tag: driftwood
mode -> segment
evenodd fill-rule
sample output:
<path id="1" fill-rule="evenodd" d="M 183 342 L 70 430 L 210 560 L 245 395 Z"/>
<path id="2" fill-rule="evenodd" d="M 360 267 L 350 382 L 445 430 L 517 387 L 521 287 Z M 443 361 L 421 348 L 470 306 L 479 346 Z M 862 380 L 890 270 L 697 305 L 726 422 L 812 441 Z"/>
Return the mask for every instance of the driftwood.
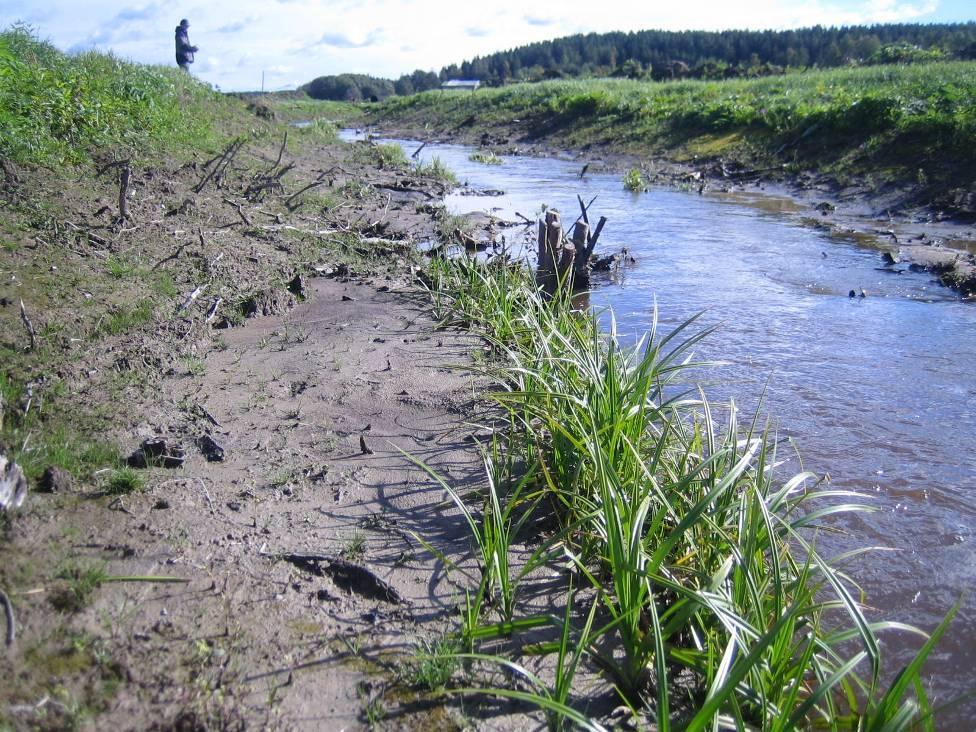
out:
<path id="1" fill-rule="evenodd" d="M 223 202 L 235 208 L 243 223 L 248 226 L 252 225 L 251 221 L 243 211 L 243 204 L 239 203 L 227 198 L 222 198 Z"/>
<path id="2" fill-rule="evenodd" d="M 416 159 L 427 144 L 429 144 L 425 140 L 411 155 L 412 158 Z"/>
<path id="3" fill-rule="evenodd" d="M 177 259 L 187 245 L 186 243 L 181 243 L 178 247 L 176 251 L 172 254 L 162 259 L 155 263 L 151 269 L 151 271 L 155 271 L 162 265 L 167 262 Z"/>
<path id="4" fill-rule="evenodd" d="M 286 128 L 283 136 L 283 140 L 279 149 L 278 155 L 276 161 L 269 170 L 269 172 L 274 171 L 280 164 L 284 150 L 286 146 L 288 137 L 288 132 Z"/>
<path id="5" fill-rule="evenodd" d="M 586 255 L 586 260 L 588 261 L 594 249 L 605 224 L 607 220 L 605 216 L 601 216 L 600 220 L 598 221 L 597 226 L 593 233 L 589 238 L 589 242 L 587 246 Z"/>
<path id="6" fill-rule="evenodd" d="M 332 180 L 325 177 L 333 171 L 329 171 L 320 174 L 316 180 L 302 188 L 288 197 L 284 202 L 289 211 L 292 211 L 301 204 L 294 205 L 293 202 L 297 197 L 306 192 L 319 186 L 327 184 L 331 185 Z"/>
<path id="7" fill-rule="evenodd" d="M 182 446 L 175 443 L 168 443 L 164 438 L 147 438 L 127 459 L 128 466 L 136 468 L 145 468 L 153 466 L 159 466 L 167 468 L 175 468 L 180 467 L 184 464 L 185 456 Z"/>
<path id="8" fill-rule="evenodd" d="M 276 555 L 282 559 L 320 576 L 329 576 L 338 587 L 371 599 L 380 600 L 394 604 L 408 604 L 396 589 L 374 574 L 371 570 L 341 558 L 321 553 L 293 552 L 286 552 Z"/>
<path id="9" fill-rule="evenodd" d="M 575 247 L 565 246 L 559 212 L 551 209 L 546 214 L 544 221 L 540 219 L 538 223 L 538 261 L 536 277 L 537 283 L 548 298 L 554 296 L 561 283 L 566 283 L 572 275 L 570 273 L 574 267 Z"/>
<path id="10" fill-rule="evenodd" d="M 421 188 L 412 187 L 402 184 L 397 183 L 393 184 L 375 184 L 374 187 L 380 189 L 384 189 L 396 192 L 409 193 L 417 193 L 422 195 L 429 199 L 437 198 L 438 196 L 427 191 Z"/>
<path id="11" fill-rule="evenodd" d="M 244 196 L 250 200 L 258 200 L 268 191 L 284 194 L 284 189 L 280 179 L 294 168 L 294 163 L 291 163 L 277 171 L 273 169 L 268 173 L 256 176 L 245 191 Z"/>

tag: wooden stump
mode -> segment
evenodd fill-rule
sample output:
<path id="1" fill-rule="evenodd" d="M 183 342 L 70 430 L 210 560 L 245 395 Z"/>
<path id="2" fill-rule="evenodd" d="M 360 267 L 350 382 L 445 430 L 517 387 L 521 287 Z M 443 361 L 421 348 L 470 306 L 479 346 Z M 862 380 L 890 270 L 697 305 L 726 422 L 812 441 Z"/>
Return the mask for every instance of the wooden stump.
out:
<path id="1" fill-rule="evenodd" d="M 578 220 L 574 228 L 572 238 L 574 256 L 573 261 L 571 284 L 573 288 L 589 288 L 589 257 L 590 253 L 589 244 L 590 239 L 589 226 L 584 220 Z"/>
<path id="2" fill-rule="evenodd" d="M 571 242 L 566 240 L 563 234 L 558 211 L 554 210 L 547 211 L 545 219 L 538 222 L 538 251 L 536 280 L 545 297 L 552 298 L 560 287 L 574 289 L 590 287 L 590 269 L 589 262 L 598 238 L 606 221 L 605 217 L 601 217 L 595 231 L 591 234 L 584 207 L 584 217 L 575 223 Z"/>
<path id="3" fill-rule="evenodd" d="M 546 212 L 545 221 L 539 219 L 538 252 L 536 282 L 546 296 L 552 297 L 557 290 L 559 279 L 559 264 L 562 251 L 562 231 L 559 213 L 553 209 Z"/>

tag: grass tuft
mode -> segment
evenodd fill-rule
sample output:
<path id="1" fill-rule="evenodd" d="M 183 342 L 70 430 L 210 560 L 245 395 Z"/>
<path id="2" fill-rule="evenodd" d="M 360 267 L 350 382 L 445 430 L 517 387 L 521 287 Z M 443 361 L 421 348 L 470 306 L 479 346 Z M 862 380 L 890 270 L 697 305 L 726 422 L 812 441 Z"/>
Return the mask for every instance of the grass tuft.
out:
<path id="1" fill-rule="evenodd" d="M 815 549 L 811 530 L 834 515 L 874 510 L 860 494 L 830 489 L 826 479 L 807 472 L 780 477 L 776 441 L 757 416 L 741 423 L 735 404 L 714 405 L 688 381 L 689 369 L 701 369 L 692 352 L 708 331 L 694 332 L 695 317 L 666 334 L 658 333 L 656 315 L 649 333 L 633 347 L 619 342 L 610 312 L 608 332 L 600 331 L 600 314 L 573 312 L 567 297 L 544 301 L 525 268 L 461 260 L 434 261 L 428 273 L 433 310 L 443 323 L 469 328 L 489 343 L 490 359 L 475 369 L 496 383 L 492 397 L 509 424 L 485 451 L 486 489 L 474 499 L 430 472 L 457 505 L 469 528 L 482 577 L 463 591 L 458 660 L 503 671 L 520 682 L 514 688 L 476 685 L 450 693 L 485 694 L 529 702 L 545 712 L 552 731 L 568 722 L 595 730 L 600 726 L 573 707 L 575 681 L 582 666 L 599 673 L 632 710 L 645 710 L 657 728 L 785 730 L 812 726 L 848 730 L 853 719 L 872 720 L 869 729 L 925 722 L 927 702 L 919 670 L 945 626 L 940 626 L 912 663 L 885 692 L 879 632 L 895 630 L 925 635 L 899 623 L 868 620 L 850 580 Z M 580 580 L 567 583 L 561 619 L 524 610 L 525 579 L 538 567 L 565 568 L 567 560 Z M 536 653 L 555 657 L 550 676 L 531 671 L 518 656 L 525 643 L 499 644 L 501 639 L 549 633 L 550 640 L 533 644 Z M 575 597 L 584 590 L 595 602 L 582 625 L 572 611 Z M 554 526 L 544 541 L 527 527 Z"/>

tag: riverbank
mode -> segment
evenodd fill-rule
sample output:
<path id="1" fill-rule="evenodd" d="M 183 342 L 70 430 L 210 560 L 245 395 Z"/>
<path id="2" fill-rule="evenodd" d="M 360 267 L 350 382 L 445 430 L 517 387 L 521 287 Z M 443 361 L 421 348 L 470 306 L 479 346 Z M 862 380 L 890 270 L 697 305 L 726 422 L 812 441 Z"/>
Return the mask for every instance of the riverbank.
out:
<path id="1" fill-rule="evenodd" d="M 926 109 L 931 95 L 938 94 L 940 74 L 959 71 L 938 66 L 919 70 L 896 69 L 872 88 L 862 71 L 809 73 L 772 81 L 712 83 L 652 84 L 619 81 L 557 82 L 479 91 L 475 94 L 433 92 L 365 107 L 366 116 L 355 123 L 370 126 L 383 136 L 470 144 L 498 154 L 558 156 L 576 161 L 582 169 L 624 174 L 633 169 L 645 185 L 666 185 L 698 190 L 703 194 L 759 191 L 796 202 L 798 217 L 839 236 L 853 238 L 879 250 L 879 267 L 890 263 L 883 252 L 903 268 L 913 266 L 928 271 L 967 298 L 976 293 L 976 242 L 973 167 L 966 129 L 926 136 L 910 115 L 861 126 L 839 122 L 859 109 L 857 95 L 904 95 L 916 101 L 906 107 Z M 789 98 L 798 110 L 809 95 L 811 105 L 788 127 L 778 128 L 763 117 L 748 117 L 764 104 L 781 108 Z M 708 109 L 740 104 L 739 117 L 698 119 Z M 822 77 L 838 99 L 815 97 L 812 89 Z M 796 86 L 791 95 L 781 96 L 783 84 Z M 834 123 L 819 124 L 812 110 Z M 701 110 L 690 103 L 701 96 Z"/>
<path id="2" fill-rule="evenodd" d="M 455 513 L 403 450 L 454 476 L 479 476 L 483 468 L 466 425 L 477 421 L 475 380 L 447 365 L 467 362 L 478 345 L 472 337 L 436 330 L 417 282 L 417 245 L 458 224 L 438 204 L 448 185 L 433 171 L 418 171 L 391 147 L 340 143 L 328 124 L 292 130 L 171 70 L 139 67 L 136 76 L 177 96 L 153 95 L 175 138 L 155 137 L 120 113 L 92 139 L 81 116 L 71 136 L 53 137 L 40 119 L 17 117 L 15 147 L 4 147 L 0 255 L 0 450 L 23 471 L 28 494 L 20 508 L 0 511 L 0 578 L 8 641 L 0 659 L 0 727 L 15 729 L 202 729 L 365 727 L 388 711 L 409 727 L 449 726 L 457 713 L 451 704 L 413 704 L 408 683 L 386 691 L 421 660 L 424 641 L 442 632 L 458 598 L 449 578 L 431 575 L 431 559 L 419 539 L 465 566 Z M 144 101 L 114 98 L 113 74 L 132 71 L 96 56 L 85 56 L 86 69 L 19 34 L 31 56 L 86 85 L 113 110 Z M 30 160 L 28 138 L 45 150 L 44 165 Z M 43 96 L 49 90 L 25 83 L 23 93 Z"/>

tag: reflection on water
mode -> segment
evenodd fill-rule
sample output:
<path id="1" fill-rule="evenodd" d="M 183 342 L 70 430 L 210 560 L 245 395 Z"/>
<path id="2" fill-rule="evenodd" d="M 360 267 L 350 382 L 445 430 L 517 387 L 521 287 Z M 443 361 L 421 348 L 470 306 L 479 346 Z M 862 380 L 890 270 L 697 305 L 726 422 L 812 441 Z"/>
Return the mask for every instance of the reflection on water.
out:
<path id="1" fill-rule="evenodd" d="M 422 153 L 428 161 L 436 156 L 471 188 L 505 190 L 499 197 L 450 195 L 445 202 L 454 213 L 489 211 L 507 220 L 537 216 L 543 204 L 560 209 L 566 220 L 578 214 L 577 194 L 593 202 L 591 220 L 601 214 L 609 219 L 597 249 L 608 251 L 626 246 L 638 261 L 622 267 L 615 278 L 594 279 L 593 307 L 613 307 L 619 333 L 638 336 L 649 328 L 655 304 L 665 330 L 704 310 L 700 325 L 719 329 L 700 345 L 697 355 L 728 364 L 707 374 L 711 399 L 734 398 L 742 411 L 756 410 L 760 394 L 764 394 L 763 412 L 774 416 L 778 436 L 792 439 L 807 469 L 830 474 L 834 487 L 859 490 L 873 498 L 878 512 L 845 519 L 847 534 L 827 533 L 818 542 L 828 555 L 864 544 L 887 548 L 850 566 L 865 591 L 872 618 L 899 619 L 931 630 L 956 600 L 976 584 L 976 310 L 924 273 L 881 271 L 878 252 L 800 224 L 798 217 L 816 213 L 754 194 L 733 196 L 662 190 L 636 195 L 624 191 L 618 175 L 589 175 L 579 180 L 580 164 L 548 159 L 506 158 L 500 167 L 469 162 L 470 148 L 429 144 Z M 976 605 L 968 598 L 928 669 L 938 704 L 976 687 Z M 886 667 L 894 670 L 907 661 L 911 639 L 885 635 Z M 976 714 L 972 704 L 960 706 L 942 721 L 947 729 Z M 864 289 L 868 297 L 849 299 L 848 291 Z M 506 233 L 512 243 L 520 240 L 518 228 Z"/>

